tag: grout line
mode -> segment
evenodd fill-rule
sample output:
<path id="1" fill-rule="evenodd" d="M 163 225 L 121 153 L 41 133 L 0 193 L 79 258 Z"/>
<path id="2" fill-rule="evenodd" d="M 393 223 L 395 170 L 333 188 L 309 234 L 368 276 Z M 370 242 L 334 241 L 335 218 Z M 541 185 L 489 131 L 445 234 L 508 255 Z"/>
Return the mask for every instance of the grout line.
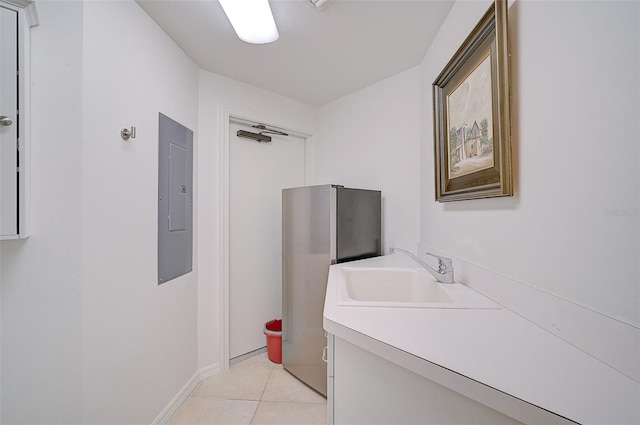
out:
<path id="1" fill-rule="evenodd" d="M 268 385 L 274 370 L 274 364 L 271 364 L 271 368 L 269 374 L 259 398 L 255 409 L 251 419 L 250 424 L 253 424 L 258 410 L 262 401 L 266 388 Z"/>
<path id="2" fill-rule="evenodd" d="M 268 378 L 267 379 L 264 387 L 262 391 L 260 396 L 259 401 L 262 401 L 266 388 L 267 387 L 272 376 L 275 365 L 271 363 L 271 367 Z"/>

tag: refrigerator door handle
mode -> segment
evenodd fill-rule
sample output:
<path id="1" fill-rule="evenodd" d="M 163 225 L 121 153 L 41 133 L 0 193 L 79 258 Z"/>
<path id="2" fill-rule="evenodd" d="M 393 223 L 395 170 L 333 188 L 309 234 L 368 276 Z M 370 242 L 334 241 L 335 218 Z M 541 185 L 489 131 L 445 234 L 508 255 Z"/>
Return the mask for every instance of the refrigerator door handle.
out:
<path id="1" fill-rule="evenodd" d="M 328 363 L 327 352 L 328 354 L 328 346 L 325 346 L 323 349 L 322 356 L 322 360 L 326 363 Z"/>

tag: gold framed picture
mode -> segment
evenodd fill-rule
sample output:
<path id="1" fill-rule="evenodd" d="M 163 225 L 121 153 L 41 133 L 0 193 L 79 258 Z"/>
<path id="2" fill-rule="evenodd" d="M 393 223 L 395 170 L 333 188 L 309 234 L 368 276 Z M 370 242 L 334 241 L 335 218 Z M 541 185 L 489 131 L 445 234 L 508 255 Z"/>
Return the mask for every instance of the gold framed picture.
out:
<path id="1" fill-rule="evenodd" d="M 507 15 L 508 9 L 507 0 L 495 0 L 492 5 L 433 83 L 436 201 L 442 202 L 513 195 L 511 152 L 511 135 Z"/>

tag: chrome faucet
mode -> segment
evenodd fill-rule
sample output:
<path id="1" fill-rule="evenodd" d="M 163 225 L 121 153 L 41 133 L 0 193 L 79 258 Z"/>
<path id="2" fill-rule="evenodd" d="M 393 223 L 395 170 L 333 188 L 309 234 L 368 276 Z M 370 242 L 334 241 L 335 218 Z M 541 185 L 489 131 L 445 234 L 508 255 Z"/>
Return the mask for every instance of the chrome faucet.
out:
<path id="1" fill-rule="evenodd" d="M 390 247 L 390 253 L 394 253 L 397 251 L 404 253 L 410 257 L 435 277 L 438 282 L 450 284 L 454 283 L 454 274 L 452 262 L 450 258 L 440 256 L 426 252 L 425 254 L 433 257 L 438 260 L 438 268 L 437 270 L 410 252 L 400 248 Z"/>

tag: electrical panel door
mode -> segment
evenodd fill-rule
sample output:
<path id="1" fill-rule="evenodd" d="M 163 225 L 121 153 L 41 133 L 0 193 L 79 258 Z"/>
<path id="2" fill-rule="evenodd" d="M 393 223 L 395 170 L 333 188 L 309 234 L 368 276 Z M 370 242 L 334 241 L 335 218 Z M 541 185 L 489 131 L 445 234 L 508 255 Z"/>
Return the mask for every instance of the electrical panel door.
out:
<path id="1" fill-rule="evenodd" d="M 158 284 L 163 283 L 192 271 L 193 212 L 193 131 L 162 114 L 159 114 L 159 163 L 158 186 L 159 193 L 158 202 Z"/>

